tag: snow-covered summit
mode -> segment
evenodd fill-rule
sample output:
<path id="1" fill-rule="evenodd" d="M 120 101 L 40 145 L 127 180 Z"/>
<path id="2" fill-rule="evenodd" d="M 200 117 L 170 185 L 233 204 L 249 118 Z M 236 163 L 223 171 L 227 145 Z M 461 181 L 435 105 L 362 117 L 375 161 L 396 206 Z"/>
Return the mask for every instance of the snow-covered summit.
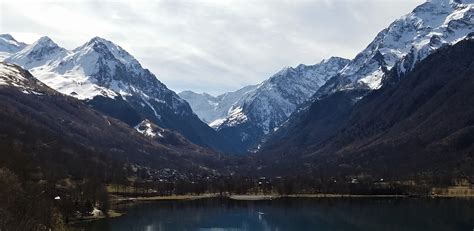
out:
<path id="1" fill-rule="evenodd" d="M 231 99 L 227 105 L 224 116 L 218 117 L 213 121 L 208 123 L 214 128 L 222 135 L 239 141 L 240 152 L 244 152 L 253 145 L 259 142 L 262 137 L 275 129 L 284 122 L 299 105 L 307 100 L 330 78 L 338 73 L 342 68 L 346 66 L 349 60 L 337 57 L 333 57 L 314 65 L 299 65 L 296 67 L 286 67 L 258 85 L 238 90 L 239 94 L 227 93 L 221 96 L 223 98 Z M 188 99 L 192 107 L 196 107 L 200 104 L 205 104 L 207 99 L 202 95 L 201 100 L 192 99 L 195 95 L 187 97 L 183 94 L 183 98 Z"/>
<path id="2" fill-rule="evenodd" d="M 6 58 L 12 55 L 12 53 L 18 52 L 20 50 L 27 46 L 27 44 L 18 41 L 14 39 L 12 35 L 8 34 L 0 34 L 0 61 L 2 61 Z"/>
<path id="3" fill-rule="evenodd" d="M 135 71 L 141 69 L 141 66 L 137 60 L 131 55 L 121 47 L 106 39 L 98 37 L 95 37 L 83 45 L 73 50 L 73 52 L 78 54 L 77 57 L 88 56 L 86 55 L 97 54 L 103 55 L 107 59 L 115 59 L 119 62 L 126 66 L 130 70 Z"/>
<path id="4" fill-rule="evenodd" d="M 410 57 L 401 66 L 400 71 L 405 72 L 411 69 L 415 64 L 429 55 L 435 50 L 446 44 L 451 44 L 458 41 L 474 30 L 474 0 L 429 0 L 416 8 L 410 13 L 400 18 L 394 22 L 387 28 L 381 31 L 372 42 L 347 65 L 338 75 L 319 90 L 318 94 L 322 95 L 337 91 L 357 88 L 378 89 L 382 83 L 382 78 L 385 73 L 390 70 L 400 61 L 406 57 Z"/>
<path id="5" fill-rule="evenodd" d="M 248 86 L 234 92 L 230 92 L 214 97 L 205 93 L 200 94 L 189 91 L 180 92 L 179 95 L 189 103 L 197 115 L 205 122 L 215 129 L 220 130 L 227 128 L 231 129 L 242 124 L 251 123 L 250 129 L 254 129 L 258 133 L 266 134 L 278 126 L 303 102 L 307 100 L 331 77 L 337 74 L 350 60 L 337 57 L 332 57 L 314 65 L 307 65 L 301 64 L 296 67 L 285 67 L 263 82 L 258 85 Z M 245 131 L 241 131 L 241 137 L 238 139 L 253 139 Z"/>
<path id="6" fill-rule="evenodd" d="M 83 100 L 90 106 L 111 116 L 121 120 L 132 126 L 134 126 L 145 118 L 165 129 L 178 131 L 191 141 L 197 144 L 222 150 L 232 150 L 223 138 L 217 137 L 217 133 L 201 121 L 193 112 L 188 103 L 158 80 L 156 76 L 147 69 L 143 68 L 137 60 L 120 46 L 108 40 L 99 37 L 95 37 L 73 50 L 67 50 L 58 46 L 51 39 L 44 37 L 34 43 L 11 56 L 8 61 L 25 67 L 38 79 L 58 92 Z"/>
<path id="7" fill-rule="evenodd" d="M 179 108 L 184 102 L 173 92 L 168 89 L 148 70 L 143 68 L 137 60 L 126 51 L 119 46 L 108 40 L 99 37 L 95 37 L 81 46 L 70 51 L 60 47 L 48 37 L 42 37 L 37 41 L 5 60 L 17 64 L 31 71 L 33 75 L 51 87 L 62 93 L 81 99 L 91 99 L 97 96 L 101 96 L 112 98 L 119 96 L 123 96 L 138 95 L 146 101 L 151 98 L 159 102 L 167 102 L 172 108 Z"/>
<path id="8" fill-rule="evenodd" d="M 0 34 L 0 51 L 5 52 L 16 52 L 24 48 L 27 44 L 15 40 L 13 36 L 9 34 Z"/>
<path id="9" fill-rule="evenodd" d="M 227 116 L 229 112 L 233 105 L 237 103 L 241 98 L 255 90 L 257 86 L 255 85 L 250 85 L 233 92 L 229 92 L 216 96 L 215 97 L 206 93 L 197 93 L 190 91 L 184 91 L 179 93 L 178 95 L 189 103 L 194 112 L 196 113 L 203 122 L 208 123 L 212 127 L 217 128 L 219 121 L 223 121 Z"/>
<path id="10" fill-rule="evenodd" d="M 7 62 L 14 63 L 19 65 L 26 69 L 29 69 L 44 65 L 48 65 L 59 60 L 64 57 L 68 54 L 67 50 L 59 46 L 47 36 L 42 37 L 32 44 L 27 46 L 21 50 L 4 60 Z"/>
<path id="11" fill-rule="evenodd" d="M 13 41 L 14 40 L 15 40 L 13 36 L 9 34 L 0 34 L 0 38 L 7 40 Z"/>
<path id="12" fill-rule="evenodd" d="M 337 74 L 350 60 L 337 57 L 332 57 L 314 65 L 300 65 L 294 68 L 288 67 L 283 69 L 262 83 L 254 90 L 238 101 L 229 111 L 227 120 L 221 124 L 220 128 L 225 127 L 231 127 L 250 120 L 256 123 L 255 126 L 265 134 L 277 127 L 288 118 L 291 114 L 299 105 L 307 100 L 331 77 Z M 243 117 L 249 118 L 243 121 Z"/>

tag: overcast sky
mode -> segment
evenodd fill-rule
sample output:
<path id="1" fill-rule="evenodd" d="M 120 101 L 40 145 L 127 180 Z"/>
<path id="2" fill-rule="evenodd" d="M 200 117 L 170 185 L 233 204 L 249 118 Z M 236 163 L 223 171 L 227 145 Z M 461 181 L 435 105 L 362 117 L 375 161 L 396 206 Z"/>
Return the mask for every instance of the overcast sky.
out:
<path id="1" fill-rule="evenodd" d="M 139 60 L 144 67 L 150 69 L 164 83 L 171 89 L 177 92 L 188 89 L 198 92 L 207 92 L 215 95 L 223 92 L 236 90 L 242 86 L 259 83 L 285 66 L 294 66 L 301 63 L 313 64 L 331 56 L 339 56 L 351 59 L 370 42 L 378 32 L 387 26 L 394 20 L 409 12 L 425 0 L 238 0 L 191 1 L 187 0 L 153 1 L 149 0 L 122 1 L 38 0 L 0 0 L 0 33 L 10 33 L 18 40 L 31 43 L 43 35 L 49 36 L 61 46 L 72 49 L 84 43 L 94 36 L 98 36 L 111 40 L 124 48 Z"/>

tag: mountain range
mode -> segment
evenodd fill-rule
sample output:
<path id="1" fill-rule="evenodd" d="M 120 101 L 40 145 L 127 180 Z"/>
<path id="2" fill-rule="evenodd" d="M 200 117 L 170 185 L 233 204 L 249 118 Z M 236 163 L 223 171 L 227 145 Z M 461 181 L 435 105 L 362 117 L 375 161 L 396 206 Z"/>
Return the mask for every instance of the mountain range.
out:
<path id="1" fill-rule="evenodd" d="M 76 49 L 67 50 L 59 46 L 48 37 L 43 37 L 30 45 L 25 46 L 5 59 L 5 62 L 17 64 L 28 70 L 38 79 L 50 87 L 63 94 L 68 95 L 83 101 L 92 107 L 108 115 L 119 119 L 133 127 L 145 120 L 149 120 L 161 127 L 179 132 L 189 140 L 204 147 L 208 147 L 225 152 L 233 152 L 233 145 L 203 122 L 195 115 L 189 105 L 174 92 L 170 90 L 162 83 L 148 70 L 143 68 L 137 60 L 119 46 L 105 39 L 96 37 Z M 12 36 L 4 36 L 9 39 L 10 43 L 14 43 Z"/>
<path id="2" fill-rule="evenodd" d="M 258 168 L 282 174 L 289 171 L 294 171 L 297 166 L 300 173 L 313 173 L 333 175 L 376 175 L 387 178 L 415 178 L 420 175 L 433 176 L 448 176 L 452 174 L 459 176 L 472 175 L 474 151 L 474 67 L 474 34 L 453 45 L 447 45 L 434 52 L 425 59 L 417 64 L 401 78 L 395 69 L 387 74 L 380 89 L 369 92 L 361 90 L 349 90 L 337 92 L 312 103 L 306 111 L 278 132 L 276 136 L 268 140 L 257 157 Z M 357 101 L 352 100 L 362 95 L 365 97 Z"/>
<path id="3" fill-rule="evenodd" d="M 216 162 L 216 153 L 209 149 L 203 148 L 188 141 L 178 133 L 159 128 L 155 124 L 153 129 L 160 129 L 161 137 L 151 137 L 143 134 L 141 127 L 134 128 L 117 119 L 105 115 L 89 106 L 83 101 L 56 91 L 34 77 L 27 71 L 16 65 L 0 62 L 0 105 L 2 109 L 0 113 L 2 120 L 0 124 L 1 131 L 0 142 L 2 146 L 31 155 L 35 158 L 53 160 L 51 163 L 60 169 L 66 168 L 60 162 L 72 163 L 74 160 L 88 158 L 92 159 L 105 157 L 114 160 L 133 163 L 156 168 L 172 168 L 182 172 L 205 171 L 201 166 L 218 166 Z M 7 156 L 9 150 L 3 150 L 0 161 L 6 163 L 16 161 L 18 157 Z"/>
<path id="4" fill-rule="evenodd" d="M 381 31 L 369 45 L 361 52 L 334 78 L 318 90 L 317 96 L 348 89 L 377 89 L 381 87 L 383 76 L 396 65 L 398 73 L 404 73 L 412 69 L 416 63 L 422 60 L 434 51 L 447 44 L 453 44 L 464 38 L 468 34 L 474 30 L 474 23 L 472 19 L 474 12 L 474 1 L 470 0 L 429 0 L 416 8 L 410 13 L 396 20 L 385 29 Z M 403 59 L 403 62 L 398 62 Z"/>
<path id="5" fill-rule="evenodd" d="M 265 141 L 273 136 L 282 137 L 273 133 L 277 130 L 284 127 L 293 120 L 298 120 L 300 112 L 307 110 L 312 103 L 334 93 L 343 91 L 356 92 L 351 99 L 356 101 L 364 97 L 366 93 L 380 88 L 383 84 L 383 77 L 392 70 L 396 70 L 397 74 L 401 76 L 413 69 L 416 64 L 438 49 L 444 46 L 457 43 L 474 30 L 473 14 L 474 8 L 474 0 L 430 0 L 415 8 L 412 12 L 399 18 L 379 33 L 371 43 L 352 60 L 347 60 L 339 58 L 332 58 L 312 66 L 301 65 L 295 68 L 286 68 L 262 83 L 255 89 L 237 99 L 227 111 L 226 117 L 219 116 L 215 121 L 206 121 L 222 135 L 241 141 L 239 149 L 244 152 L 251 150 L 257 150 Z M 201 102 L 213 102 L 208 100 L 200 100 L 201 104 L 196 105 L 200 95 L 192 95 L 194 101 L 183 95 L 184 99 L 188 100 L 192 108 L 200 108 L 198 115 L 208 115 L 214 109 L 207 110 Z"/>
<path id="6" fill-rule="evenodd" d="M 249 86 L 232 93 L 226 93 L 215 98 L 218 99 L 224 99 L 226 103 L 221 103 L 217 100 L 213 100 L 206 94 L 197 94 L 189 92 L 184 92 L 180 93 L 181 97 L 189 102 L 193 108 L 200 108 L 200 114 L 205 117 L 211 113 L 208 111 L 202 111 L 207 107 L 213 108 L 213 105 L 217 105 L 220 110 L 210 118 L 215 119 L 208 123 L 217 130 L 220 135 L 231 139 L 240 141 L 239 151 L 244 153 L 259 143 L 260 139 L 271 132 L 283 123 L 294 111 L 301 104 L 311 97 L 328 79 L 338 73 L 349 61 L 345 59 L 337 57 L 333 57 L 314 65 L 300 65 L 294 68 L 291 67 L 285 68 L 272 76 L 267 80 L 256 86 Z M 202 107 L 203 103 L 206 107 Z"/>
<path id="7" fill-rule="evenodd" d="M 225 117 L 227 116 L 230 110 L 243 96 L 252 92 L 258 87 L 253 85 L 252 85 L 245 87 L 233 92 L 228 92 L 215 97 L 209 94 L 205 93 L 201 93 L 201 94 L 190 91 L 185 91 L 178 93 L 179 96 L 187 101 L 190 105 L 195 113 L 200 117 L 202 121 L 208 124 L 212 127 L 217 128 Z"/>
<path id="8" fill-rule="evenodd" d="M 0 61 L 10 56 L 14 53 L 19 51 L 25 47 L 27 46 L 27 44 L 20 42 L 16 41 L 11 35 L 7 34 L 1 34 L 0 37 Z"/>
<path id="9" fill-rule="evenodd" d="M 66 230 L 67 224 L 109 213 L 111 200 L 119 204 L 164 197 L 177 198 L 241 195 L 279 194 L 285 197 L 304 194 L 331 195 L 450 196 L 471 196 L 474 183 L 474 0 L 428 0 L 381 31 L 370 44 L 352 59 L 330 57 L 315 64 L 284 68 L 261 83 L 216 96 L 188 91 L 177 93 L 171 90 L 122 47 L 104 38 L 95 37 L 75 49 L 65 49 L 46 36 L 30 44 L 20 42 L 8 34 L 0 35 L 0 196 L 0 230 Z"/>
<path id="10" fill-rule="evenodd" d="M 430 0 L 395 21 L 377 35 L 373 41 L 352 60 L 336 57 L 331 57 L 313 65 L 300 65 L 283 69 L 258 85 L 252 85 L 214 97 L 208 94 L 185 91 L 178 94 L 169 89 L 152 73 L 143 67 L 131 54 L 109 40 L 97 37 L 72 50 L 64 49 L 47 37 L 42 37 L 32 44 L 20 43 L 8 34 L 0 35 L 0 51 L 5 62 L 15 64 L 26 70 L 41 83 L 64 97 L 72 97 L 95 111 L 119 120 L 149 140 L 168 146 L 178 145 L 186 149 L 233 154 L 242 154 L 252 152 L 265 157 L 269 152 L 276 157 L 293 153 L 318 153 L 322 150 L 336 150 L 323 148 L 339 134 L 342 125 L 350 119 L 355 107 L 387 86 L 397 86 L 426 58 L 440 50 L 458 43 L 471 35 L 474 30 L 473 12 L 474 4 L 473 0 Z M 19 87 L 22 92 L 35 91 L 25 87 Z M 10 83 L 14 80 L 3 80 Z"/>

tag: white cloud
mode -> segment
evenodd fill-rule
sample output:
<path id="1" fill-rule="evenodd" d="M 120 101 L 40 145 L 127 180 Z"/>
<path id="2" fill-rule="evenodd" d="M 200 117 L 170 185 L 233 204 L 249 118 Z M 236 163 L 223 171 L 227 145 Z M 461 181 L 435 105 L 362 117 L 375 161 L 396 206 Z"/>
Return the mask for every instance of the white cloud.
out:
<path id="1" fill-rule="evenodd" d="M 424 0 L 317 0 L 313 1 L 301 0 L 264 0 L 258 1 L 208 0 L 181 0 L 159 1 L 146 0 L 132 1 L 88 1 L 72 0 L 66 1 L 22 0 L 8 1 L 0 0 L 0 32 L 13 34 L 19 40 L 31 42 L 43 35 L 49 36 L 59 44 L 70 49 L 75 48 L 95 36 L 100 36 L 113 41 L 126 49 L 146 67 L 152 70 L 160 80 L 176 91 L 187 89 L 210 92 L 215 94 L 237 89 L 245 85 L 258 83 L 285 66 L 293 66 L 301 63 L 312 64 L 330 56 L 340 56 L 352 58 L 370 42 L 377 33 L 395 19 L 410 11 Z"/>

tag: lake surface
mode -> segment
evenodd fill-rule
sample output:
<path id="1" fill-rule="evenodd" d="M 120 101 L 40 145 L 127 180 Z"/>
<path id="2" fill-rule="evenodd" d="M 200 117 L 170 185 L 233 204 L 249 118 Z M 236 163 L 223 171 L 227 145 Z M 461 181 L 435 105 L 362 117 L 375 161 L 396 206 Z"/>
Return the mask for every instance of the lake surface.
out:
<path id="1" fill-rule="evenodd" d="M 102 230 L 137 230 L 156 231 L 160 230 L 219 231 L 262 230 L 280 231 L 293 230 L 312 230 L 352 230 L 439 230 L 474 231 L 474 200 L 464 199 L 420 199 L 404 198 L 400 199 L 392 198 L 355 198 L 350 199 L 334 198 L 319 199 L 315 198 L 287 199 L 278 199 L 270 201 L 239 201 L 213 198 L 209 199 L 186 201 L 170 201 L 147 203 L 122 208 L 127 214 L 121 217 L 87 223 L 85 230 L 95 231 Z"/>

